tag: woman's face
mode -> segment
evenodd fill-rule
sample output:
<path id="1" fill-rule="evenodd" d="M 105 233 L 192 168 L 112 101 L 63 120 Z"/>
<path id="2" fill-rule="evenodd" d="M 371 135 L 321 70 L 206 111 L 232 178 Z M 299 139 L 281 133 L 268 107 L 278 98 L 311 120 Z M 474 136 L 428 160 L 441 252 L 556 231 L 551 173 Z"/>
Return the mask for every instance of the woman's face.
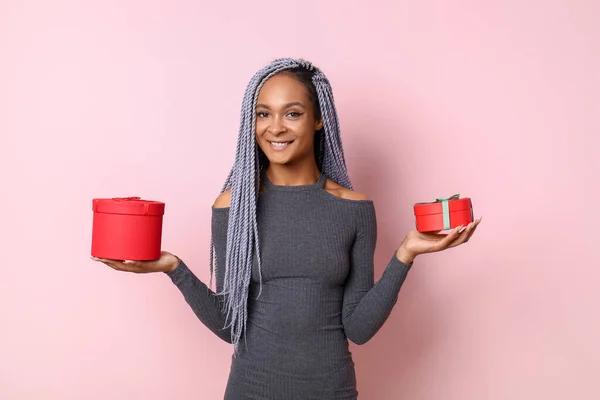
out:
<path id="1" fill-rule="evenodd" d="M 256 141 L 271 163 L 288 165 L 304 161 L 310 158 L 314 159 L 314 136 L 316 131 L 322 128 L 322 122 L 315 119 L 312 102 L 304 85 L 293 77 L 285 74 L 278 74 L 266 81 L 259 93 L 256 108 Z"/>

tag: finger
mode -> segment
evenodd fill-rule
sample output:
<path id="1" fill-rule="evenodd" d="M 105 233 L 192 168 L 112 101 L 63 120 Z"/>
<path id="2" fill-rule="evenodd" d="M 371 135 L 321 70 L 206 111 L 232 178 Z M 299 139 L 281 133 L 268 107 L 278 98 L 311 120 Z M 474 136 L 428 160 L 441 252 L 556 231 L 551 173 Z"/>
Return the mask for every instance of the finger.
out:
<path id="1" fill-rule="evenodd" d="M 139 273 L 146 272 L 139 262 L 129 261 L 123 261 L 117 263 L 117 266 L 120 270 L 130 272 Z"/>
<path id="2" fill-rule="evenodd" d="M 449 234 L 433 233 L 424 233 L 420 235 L 424 240 L 433 241 L 437 242 L 438 241 L 445 239 L 448 235 Z"/>
<path id="3" fill-rule="evenodd" d="M 95 257 L 94 256 L 90 256 L 91 259 L 98 262 L 102 263 L 114 269 L 119 269 L 116 263 L 116 260 L 113 260 Z"/>
<path id="4" fill-rule="evenodd" d="M 421 233 L 422 238 L 428 240 L 434 241 L 438 241 L 444 239 L 449 235 L 447 234 L 440 233 L 444 231 L 438 231 L 436 232 L 427 232 Z M 466 230 L 468 225 L 466 226 L 462 225 L 452 229 L 450 233 L 451 233 L 456 229 L 458 229 L 458 233 L 461 234 Z M 479 219 L 478 221 L 473 221 L 478 224 Z"/>
<path id="5" fill-rule="evenodd" d="M 124 269 L 125 267 L 128 271 L 135 272 L 146 272 L 147 269 L 141 262 L 137 261 L 129 260 L 125 260 L 121 263 L 123 267 Z"/>
<path id="6" fill-rule="evenodd" d="M 111 259 L 100 258 L 92 256 L 90 256 L 91 259 L 95 261 L 106 263 L 107 262 L 121 262 L 121 260 Z"/>
<path id="7" fill-rule="evenodd" d="M 110 260 L 96 257 L 92 256 L 89 257 L 94 261 L 102 263 L 114 269 L 118 269 L 116 265 L 114 264 L 114 260 Z"/>
<path id="8" fill-rule="evenodd" d="M 121 269 L 118 264 L 119 263 L 112 261 L 108 260 L 106 261 L 100 261 L 104 264 L 115 270 L 121 270 Z"/>
<path id="9" fill-rule="evenodd" d="M 481 217 L 479 220 L 475 221 L 472 228 L 465 241 L 466 242 L 470 241 L 469 240 L 473 235 L 478 226 L 481 221 Z"/>
<path id="10" fill-rule="evenodd" d="M 476 226 L 477 226 L 475 222 L 470 222 L 457 238 L 448 246 L 449 248 L 458 246 L 468 241 L 468 240 L 472 234 Z"/>
<path id="11" fill-rule="evenodd" d="M 138 263 L 113 260 L 105 260 L 101 259 L 100 261 L 115 270 L 119 271 L 139 273 L 144 272 Z"/>
<path id="12" fill-rule="evenodd" d="M 469 233 L 468 233 L 466 241 L 468 241 L 473 234 L 477 228 L 480 222 L 481 222 L 481 218 L 477 220 L 476 220 L 471 223 L 471 227 Z"/>
<path id="13" fill-rule="evenodd" d="M 438 233 L 432 232 L 422 232 L 424 233 L 419 232 L 420 237 L 425 240 L 433 241 L 437 242 L 444 239 L 451 233 L 456 229 L 460 229 L 460 227 L 457 227 L 452 229 L 447 233 L 439 233 L 444 231 L 442 231 L 436 232 Z"/>
<path id="14" fill-rule="evenodd" d="M 449 247 L 461 234 L 461 231 L 463 227 L 462 225 L 460 226 L 455 228 L 448 234 L 445 237 L 438 241 L 436 245 L 434 245 L 434 251 L 439 251 Z"/>

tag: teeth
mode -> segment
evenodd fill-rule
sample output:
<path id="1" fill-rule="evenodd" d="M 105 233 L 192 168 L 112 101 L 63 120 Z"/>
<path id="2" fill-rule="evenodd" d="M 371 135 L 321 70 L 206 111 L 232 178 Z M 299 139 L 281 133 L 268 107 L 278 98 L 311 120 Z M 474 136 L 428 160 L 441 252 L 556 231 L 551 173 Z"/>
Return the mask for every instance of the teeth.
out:
<path id="1" fill-rule="evenodd" d="M 271 142 L 271 145 L 276 148 L 284 148 L 288 146 L 290 142 L 285 142 L 279 143 L 275 142 Z"/>

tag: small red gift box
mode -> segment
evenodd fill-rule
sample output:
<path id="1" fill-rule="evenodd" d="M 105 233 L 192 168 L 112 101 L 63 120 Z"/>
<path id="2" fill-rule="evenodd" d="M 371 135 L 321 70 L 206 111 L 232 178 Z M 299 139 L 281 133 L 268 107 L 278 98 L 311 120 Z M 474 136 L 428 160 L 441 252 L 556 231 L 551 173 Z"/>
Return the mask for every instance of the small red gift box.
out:
<path id="1" fill-rule="evenodd" d="M 143 200 L 138 197 L 126 197 L 128 198 L 93 199 L 93 222 L 91 255 L 98 258 L 121 260 L 155 260 L 160 258 L 161 248 L 163 216 L 166 204 L 157 201 Z"/>
<path id="2" fill-rule="evenodd" d="M 450 197 L 444 198 L 439 198 L 431 202 L 418 203 L 414 204 L 414 212 L 416 220 L 416 229 L 420 232 L 432 232 L 452 229 L 461 225 L 465 226 L 469 223 L 473 221 L 473 212 L 472 203 L 470 198 L 460 198 L 460 195 L 457 194 Z"/>

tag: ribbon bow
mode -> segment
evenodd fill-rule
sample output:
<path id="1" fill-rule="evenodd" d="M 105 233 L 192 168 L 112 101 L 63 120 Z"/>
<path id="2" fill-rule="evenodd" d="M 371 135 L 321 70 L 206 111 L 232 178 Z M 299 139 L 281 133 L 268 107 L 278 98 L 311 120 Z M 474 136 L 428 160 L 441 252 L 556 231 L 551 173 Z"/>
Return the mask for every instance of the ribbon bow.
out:
<path id="1" fill-rule="evenodd" d="M 457 200 L 461 197 L 460 196 L 459 194 L 455 194 L 449 197 L 442 198 L 438 198 L 432 202 L 441 202 L 453 200 Z"/>
<path id="2" fill-rule="evenodd" d="M 120 201 L 136 201 L 142 199 L 139 197 L 116 197 L 111 200 Z"/>

